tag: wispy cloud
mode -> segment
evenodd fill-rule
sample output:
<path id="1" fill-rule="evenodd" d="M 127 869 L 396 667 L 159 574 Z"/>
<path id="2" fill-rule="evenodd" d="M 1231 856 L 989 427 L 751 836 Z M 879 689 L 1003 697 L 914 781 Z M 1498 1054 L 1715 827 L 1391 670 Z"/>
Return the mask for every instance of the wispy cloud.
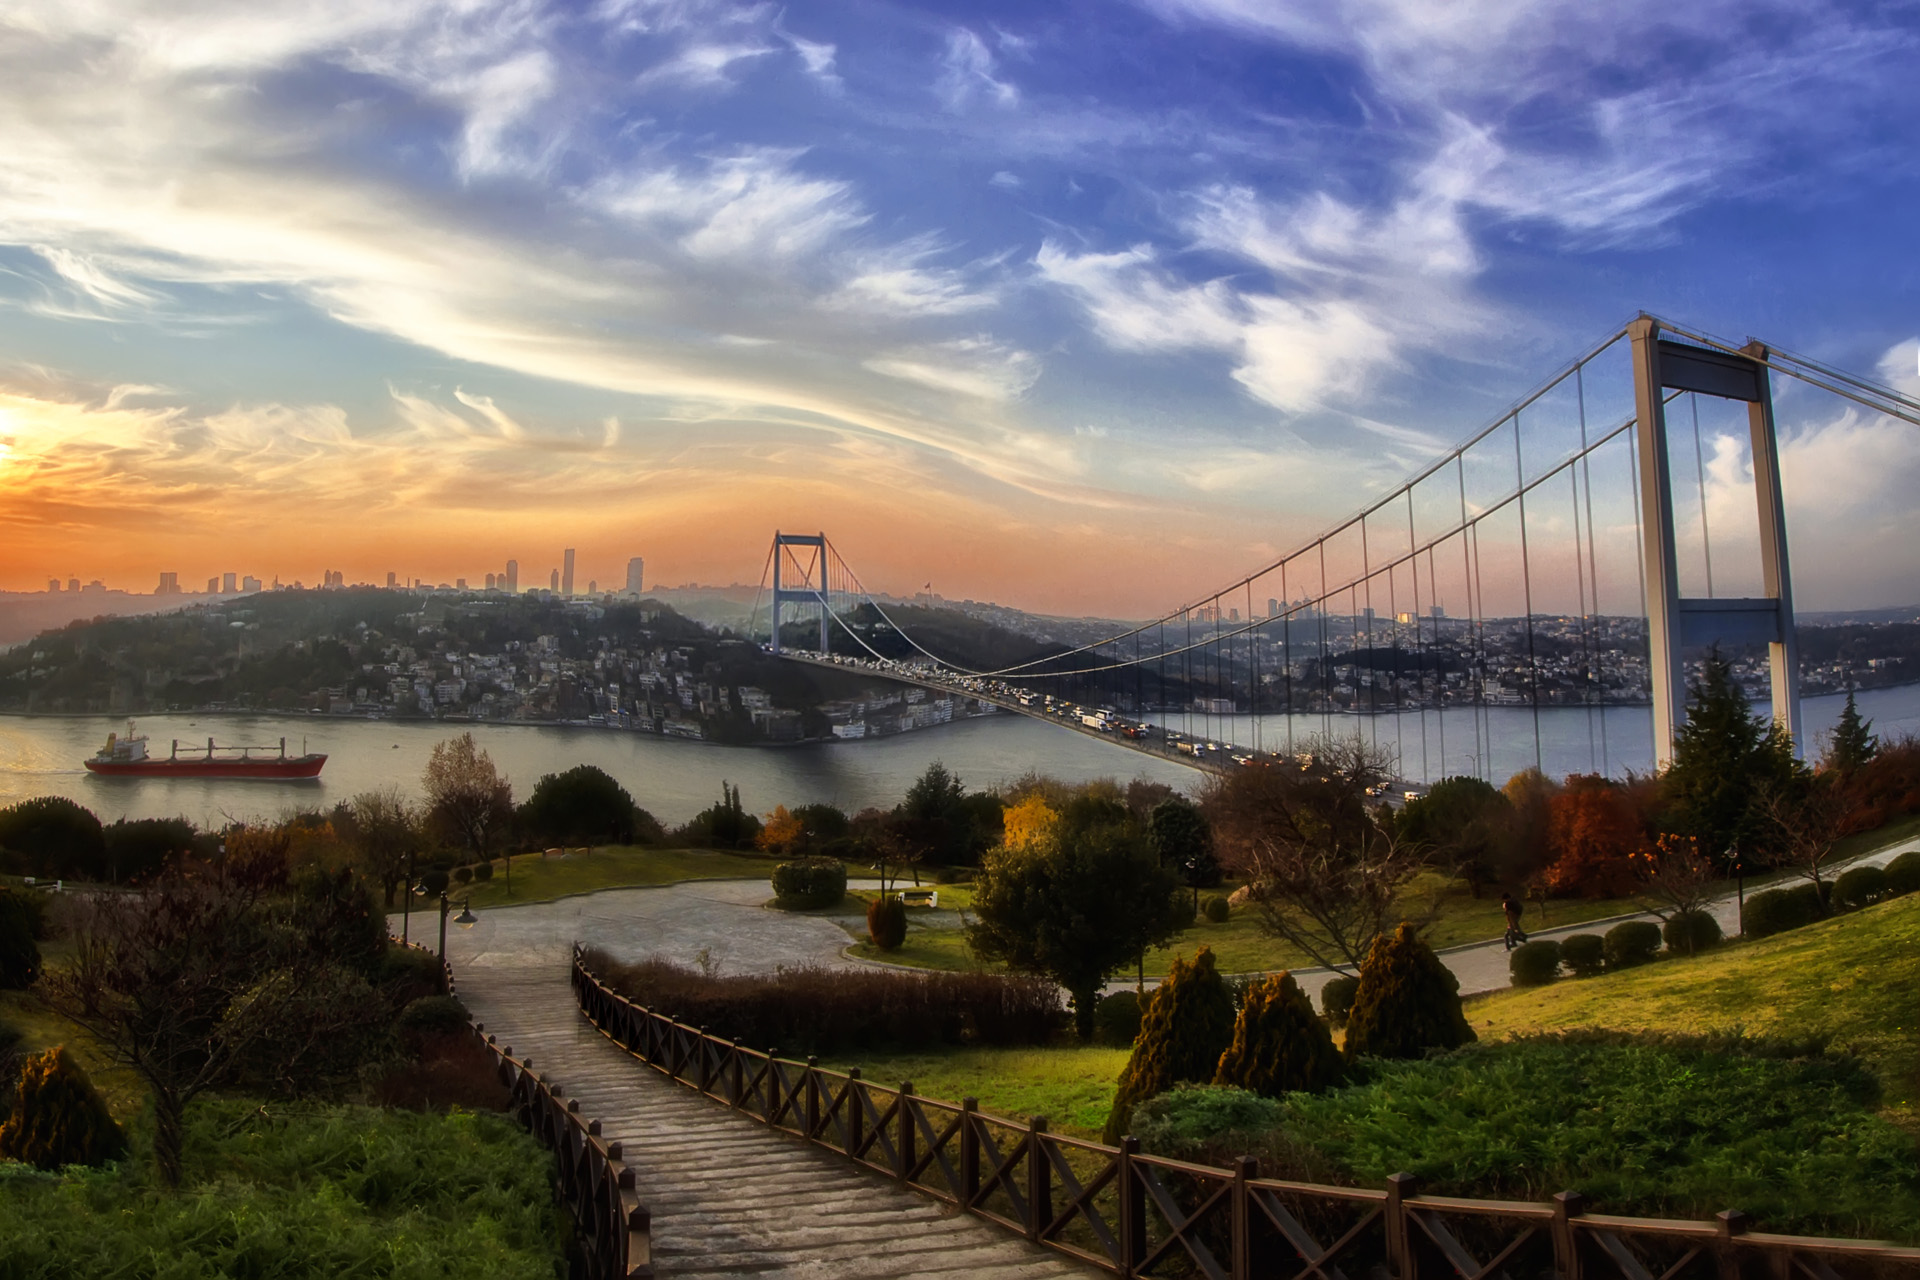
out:
<path id="1" fill-rule="evenodd" d="M 1020 92 L 1010 81 L 999 78 L 997 60 L 982 38 L 970 29 L 957 28 L 948 33 L 938 90 L 950 109 L 959 110 L 983 102 L 1002 107 L 1012 107 L 1020 101 Z"/>

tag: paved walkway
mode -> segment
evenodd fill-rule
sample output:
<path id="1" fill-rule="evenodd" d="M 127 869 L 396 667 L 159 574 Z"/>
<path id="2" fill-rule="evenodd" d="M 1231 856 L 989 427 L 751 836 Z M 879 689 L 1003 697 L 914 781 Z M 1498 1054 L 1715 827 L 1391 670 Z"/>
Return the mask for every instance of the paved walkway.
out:
<path id="1" fill-rule="evenodd" d="M 623 1159 L 635 1168 L 639 1194 L 651 1212 L 654 1271 L 660 1277 L 760 1276 L 778 1280 L 857 1280 L 925 1276 L 1022 1280 L 1095 1274 L 988 1223 L 960 1214 L 783 1132 L 771 1130 L 663 1077 L 602 1036 L 581 1015 L 568 982 L 568 947 L 574 933 L 636 956 L 653 949 L 685 962 L 703 948 L 736 973 L 806 958 L 836 961 L 846 936 L 830 922 L 760 911 L 747 905 L 767 893 L 763 882 L 752 882 L 750 893 L 737 883 L 626 891 L 485 913 L 471 930 L 449 929 L 448 950 L 460 996 L 487 1030 L 580 1103 L 582 1115 L 602 1121 L 604 1138 L 623 1143 Z"/>

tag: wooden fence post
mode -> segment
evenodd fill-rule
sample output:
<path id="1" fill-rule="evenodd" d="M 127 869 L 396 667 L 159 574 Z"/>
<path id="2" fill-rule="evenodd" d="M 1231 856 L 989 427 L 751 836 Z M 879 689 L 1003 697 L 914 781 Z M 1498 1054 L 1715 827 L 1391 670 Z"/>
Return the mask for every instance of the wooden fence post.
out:
<path id="1" fill-rule="evenodd" d="M 1139 1142 L 1133 1136 L 1122 1137 L 1117 1158 L 1118 1204 L 1122 1275 L 1132 1277 L 1146 1252 L 1146 1225 L 1145 1198 L 1134 1161 L 1139 1152 Z"/>
<path id="2" fill-rule="evenodd" d="M 1585 1213 L 1586 1197 L 1578 1192 L 1566 1191 L 1554 1195 L 1554 1215 L 1551 1228 L 1555 1255 L 1556 1270 L 1560 1280 L 1579 1280 L 1581 1271 L 1577 1235 L 1572 1221 Z"/>
<path id="3" fill-rule="evenodd" d="M 1413 1175 L 1398 1172 L 1387 1179 L 1387 1195 L 1384 1219 L 1388 1268 L 1395 1280 L 1417 1280 L 1417 1266 L 1407 1216 L 1406 1199 L 1418 1195 L 1419 1179 Z"/>
<path id="4" fill-rule="evenodd" d="M 1027 1234 L 1029 1239 L 1037 1243 L 1052 1220 L 1050 1186 L 1050 1168 L 1044 1145 L 1044 1138 L 1047 1133 L 1047 1119 L 1043 1116 L 1030 1116 L 1027 1139 L 1028 1149 L 1028 1215 Z"/>
<path id="5" fill-rule="evenodd" d="M 806 1095 L 805 1126 L 805 1135 L 810 1141 L 817 1140 L 821 1131 L 821 1105 L 820 1090 L 817 1077 L 817 1056 L 809 1056 L 807 1060 L 804 1084 Z"/>
<path id="6" fill-rule="evenodd" d="M 960 1189 L 959 1187 L 960 1209 L 971 1212 L 978 1198 L 980 1184 L 979 1169 L 978 1100 L 967 1096 L 961 1103 Z"/>
<path id="7" fill-rule="evenodd" d="M 915 1138 L 912 1108 L 915 1090 L 911 1081 L 903 1081 L 900 1087 L 897 1100 L 898 1124 L 898 1136 L 896 1146 L 896 1176 L 902 1184 L 909 1183 L 914 1162 Z"/>
<path id="8" fill-rule="evenodd" d="M 850 1068 L 848 1072 L 849 1081 L 843 1105 L 847 1110 L 848 1134 L 845 1153 L 856 1159 L 864 1134 L 865 1109 L 860 1068 Z"/>
<path id="9" fill-rule="evenodd" d="M 1252 1274 L 1251 1245 L 1252 1211 L 1250 1181 L 1259 1177 L 1257 1158 L 1242 1156 L 1236 1161 L 1232 1196 L 1233 1228 L 1232 1256 L 1230 1265 L 1232 1280 L 1249 1280 Z"/>
<path id="10" fill-rule="evenodd" d="M 1733 1244 L 1734 1239 L 1745 1234 L 1749 1230 L 1750 1220 L 1745 1211 L 1731 1209 L 1722 1211 L 1716 1215 L 1720 1239 L 1716 1260 L 1721 1280 L 1741 1280 L 1741 1268 L 1738 1253 Z M 1782 1268 L 1779 1274 L 1786 1274 L 1789 1268 Z"/>

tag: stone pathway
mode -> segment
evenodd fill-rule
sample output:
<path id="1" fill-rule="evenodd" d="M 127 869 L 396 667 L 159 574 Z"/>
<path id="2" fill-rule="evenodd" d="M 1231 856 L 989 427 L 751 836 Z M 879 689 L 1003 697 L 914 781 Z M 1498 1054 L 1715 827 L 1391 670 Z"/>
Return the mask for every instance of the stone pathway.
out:
<path id="1" fill-rule="evenodd" d="M 661 1076 L 601 1035 L 580 1013 L 568 982 L 568 935 L 586 921 L 585 937 L 627 947 L 640 938 L 681 945 L 694 939 L 741 970 L 771 962 L 792 962 L 795 951 L 813 958 L 830 941 L 834 960 L 845 936 L 830 922 L 779 916 L 750 928 L 730 914 L 722 937 L 698 932 L 703 903 L 739 906 L 725 884 L 640 890 L 488 913 L 471 931 L 449 930 L 448 949 L 460 996 L 487 1031 L 580 1102 L 582 1115 L 601 1121 L 605 1139 L 623 1143 L 623 1159 L 635 1168 L 639 1194 L 651 1212 L 654 1272 L 661 1277 L 761 1276 L 781 1280 L 866 1280 L 926 1276 L 1021 1280 L 1098 1274 L 983 1221 L 965 1216 L 783 1132 L 767 1128 Z M 645 896 L 610 907 L 600 899 Z"/>

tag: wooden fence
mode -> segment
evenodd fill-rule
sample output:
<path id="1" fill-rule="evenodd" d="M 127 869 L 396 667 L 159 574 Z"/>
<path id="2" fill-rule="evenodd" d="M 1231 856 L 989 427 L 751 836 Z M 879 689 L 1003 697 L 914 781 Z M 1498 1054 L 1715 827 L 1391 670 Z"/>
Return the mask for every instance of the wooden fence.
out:
<path id="1" fill-rule="evenodd" d="M 982 1112 L 973 1098 L 952 1103 L 866 1082 L 857 1069 L 839 1073 L 742 1046 L 640 1006 L 611 991 L 586 968 L 576 947 L 571 977 L 583 1012 L 605 1035 L 654 1068 L 741 1113 L 842 1154 L 858 1164 L 1073 1258 L 1118 1275 L 1196 1274 L 1217 1280 L 1288 1277 L 1298 1280 L 1442 1280 L 1858 1280 L 1920 1276 L 1920 1251 L 1874 1242 L 1750 1232 L 1745 1214 L 1730 1210 L 1706 1222 L 1591 1214 L 1578 1193 L 1562 1193 L 1546 1203 L 1425 1196 L 1412 1175 L 1394 1175 L 1383 1188 L 1338 1187 L 1262 1178 L 1252 1157 L 1224 1169 L 1147 1155 L 1131 1137 L 1117 1147 L 1052 1133 L 1042 1116 L 1019 1122 Z"/>
<path id="2" fill-rule="evenodd" d="M 473 1024 L 474 1035 L 495 1058 L 497 1078 L 509 1090 L 509 1112 L 554 1154 L 557 1166 L 556 1191 L 574 1219 L 575 1231 L 569 1262 L 570 1280 L 651 1280 L 650 1215 L 637 1194 L 635 1171 L 623 1162 L 621 1143 L 603 1141 L 601 1123 L 581 1116 L 578 1101 L 564 1098 L 564 1088 L 535 1074 L 531 1059 L 514 1057 L 511 1046 L 502 1046 L 477 1023 Z M 442 961 L 448 995 L 455 995 L 454 974 Z"/>

